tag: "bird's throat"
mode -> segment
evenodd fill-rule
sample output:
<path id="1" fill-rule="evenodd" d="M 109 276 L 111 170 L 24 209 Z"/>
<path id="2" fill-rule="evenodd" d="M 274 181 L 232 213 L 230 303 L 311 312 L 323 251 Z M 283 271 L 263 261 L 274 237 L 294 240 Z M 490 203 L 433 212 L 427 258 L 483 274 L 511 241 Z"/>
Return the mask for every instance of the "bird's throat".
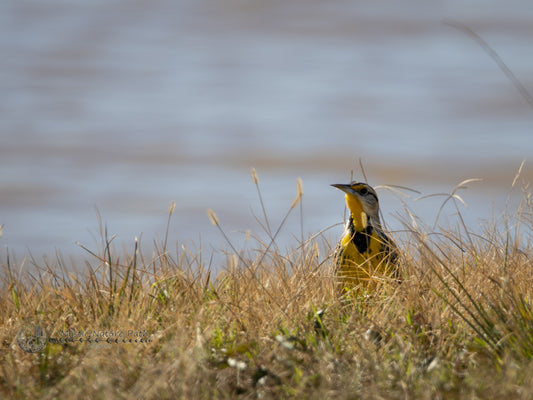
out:
<path id="1" fill-rule="evenodd" d="M 346 194 L 346 202 L 347 206 L 351 213 L 351 216 L 355 230 L 359 232 L 367 228 L 368 224 L 368 216 L 364 211 L 363 206 L 361 202 L 357 196 L 350 194 Z"/>

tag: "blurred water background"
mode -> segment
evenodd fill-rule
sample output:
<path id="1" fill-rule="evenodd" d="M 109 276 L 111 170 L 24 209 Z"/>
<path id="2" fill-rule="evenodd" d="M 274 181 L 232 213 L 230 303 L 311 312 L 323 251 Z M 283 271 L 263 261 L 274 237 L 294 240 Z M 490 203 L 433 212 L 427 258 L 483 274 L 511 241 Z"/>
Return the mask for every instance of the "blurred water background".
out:
<path id="1" fill-rule="evenodd" d="M 530 181 L 533 170 L 527 163 L 533 153 L 533 110 L 474 38 L 444 23 L 451 20 L 467 25 L 487 41 L 529 91 L 533 91 L 533 3 L 526 0 L 451 1 L 443 2 L 381 0 L 377 1 L 155 0 L 28 1 L 8 0 L 0 3 L 0 224 L 4 225 L 0 246 L 21 258 L 30 252 L 37 257 L 59 252 L 74 257 L 88 257 L 75 241 L 95 250 L 94 236 L 98 236 L 97 208 L 115 242 L 133 249 L 133 238 L 141 236 L 146 247 L 164 239 L 168 208 L 173 200 L 176 206 L 168 237 L 170 249 L 182 244 L 211 253 L 227 247 L 205 212 L 212 207 L 228 235 L 240 246 L 246 230 L 262 232 L 252 213 L 263 215 L 249 169 L 256 167 L 270 224 L 275 231 L 296 194 L 296 178 L 303 178 L 303 217 L 298 207 L 288 219 L 278 239 L 279 247 L 292 246 L 302 234 L 306 237 L 343 219 L 343 195 L 328 184 L 349 182 L 352 169 L 357 180 L 363 180 L 358 159 L 362 160 L 370 185 L 405 185 L 421 192 L 406 200 L 387 190 L 379 190 L 383 214 L 389 229 L 399 230 L 404 200 L 422 220 L 432 225 L 444 197 L 414 201 L 418 196 L 448 191 L 465 178 L 483 178 L 460 193 L 470 207 L 460 209 L 472 229 L 521 199 L 520 189 L 510 190 L 513 178 L 524 158 L 523 182 Z M 456 224 L 451 202 L 443 210 L 441 224 Z M 343 227 L 338 226 L 324 233 L 333 244 Z"/>

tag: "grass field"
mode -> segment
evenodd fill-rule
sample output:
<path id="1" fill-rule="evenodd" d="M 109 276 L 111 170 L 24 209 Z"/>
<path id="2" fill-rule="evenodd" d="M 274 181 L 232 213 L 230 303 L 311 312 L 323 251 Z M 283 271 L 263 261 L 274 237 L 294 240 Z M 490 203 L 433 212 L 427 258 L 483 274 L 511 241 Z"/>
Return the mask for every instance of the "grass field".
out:
<path id="1" fill-rule="evenodd" d="M 0 306 L 0 332 L 2 359 L 0 366 L 0 398 L 95 398 L 151 399 L 170 398 L 271 398 L 470 399 L 503 398 L 528 399 L 533 397 L 533 266 L 532 262 L 533 216 L 529 194 L 525 189 L 521 206 L 486 226 L 483 234 L 474 234 L 457 218 L 457 229 L 429 228 L 405 210 L 405 231 L 395 236 L 401 250 L 402 283 L 382 281 L 375 292 L 340 298 L 335 288 L 332 254 L 335 245 L 318 234 L 288 252 L 276 240 L 276 229 L 263 220 L 264 232 L 247 240 L 247 250 L 230 249 L 226 263 L 220 270 L 210 269 L 207 256 L 181 248 L 177 251 L 164 240 L 155 246 L 149 257 L 138 250 L 138 243 L 130 243 L 131 252 L 118 250 L 103 227 L 99 250 L 87 249 L 87 265 L 69 266 L 59 255 L 43 265 L 35 265 L 28 259 L 17 263 L 5 249 L 0 252 L 2 271 Z M 25 353 L 17 343 L 22 328 L 31 323 L 43 327 L 49 338 L 42 352 Z M 209 213 L 212 222 L 226 235 L 214 212 Z M 298 209 L 302 187 L 288 212 Z"/>

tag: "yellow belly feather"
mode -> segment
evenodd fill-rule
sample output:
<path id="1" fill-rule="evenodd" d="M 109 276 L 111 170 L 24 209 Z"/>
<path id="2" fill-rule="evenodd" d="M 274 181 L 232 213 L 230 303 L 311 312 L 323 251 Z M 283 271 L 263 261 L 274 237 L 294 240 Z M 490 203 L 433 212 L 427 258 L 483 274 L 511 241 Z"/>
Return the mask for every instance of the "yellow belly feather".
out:
<path id="1" fill-rule="evenodd" d="M 361 253 L 352 241 L 351 235 L 347 232 L 341 240 L 341 250 L 337 273 L 343 287 L 348 290 L 358 286 L 364 289 L 371 289 L 380 278 L 390 276 L 394 270 L 394 266 L 390 264 L 390 254 L 382 238 L 374 231 L 371 235 L 369 246 L 365 252 Z"/>

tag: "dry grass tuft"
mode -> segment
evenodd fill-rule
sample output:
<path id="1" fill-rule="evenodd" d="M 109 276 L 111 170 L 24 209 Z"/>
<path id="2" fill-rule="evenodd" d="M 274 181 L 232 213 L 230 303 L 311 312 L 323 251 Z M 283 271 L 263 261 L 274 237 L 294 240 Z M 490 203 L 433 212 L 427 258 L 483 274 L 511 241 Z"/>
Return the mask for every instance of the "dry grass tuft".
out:
<path id="1" fill-rule="evenodd" d="M 174 255 L 166 251 L 166 238 L 149 259 L 143 255 L 136 240 L 130 253 L 117 253 L 104 228 L 100 251 L 87 250 L 90 256 L 83 273 L 73 273 L 60 257 L 46 265 L 28 266 L 28 261 L 16 262 L 3 250 L 0 310 L 0 337 L 3 357 L 0 366 L 0 397 L 5 398 L 272 398 L 487 398 L 530 398 L 533 394 L 533 323 L 532 206 L 527 193 L 518 212 L 487 226 L 483 235 L 472 233 L 464 224 L 455 230 L 431 230 L 406 212 L 404 239 L 396 239 L 402 251 L 402 284 L 384 283 L 376 291 L 347 300 L 338 298 L 332 273 L 331 244 L 318 234 L 291 251 L 281 253 L 275 239 L 284 222 L 274 232 L 264 212 L 265 241 L 252 234 L 255 250 L 239 251 L 232 246 L 225 266 L 214 272 L 203 264 L 201 255 L 184 248 Z M 59 344 L 49 341 L 43 351 L 34 355 L 20 350 L 16 339 L 18 331 L 28 321 L 41 325 L 53 339 L 64 338 Z M 134 338 L 132 331 L 144 342 L 118 343 L 75 341 L 80 334 L 94 331 Z M 297 183 L 297 196 L 287 215 L 302 199 L 302 182 Z M 224 235 L 223 226 L 212 210 L 208 216 Z M 258 174 L 251 172 L 260 197 Z"/>

